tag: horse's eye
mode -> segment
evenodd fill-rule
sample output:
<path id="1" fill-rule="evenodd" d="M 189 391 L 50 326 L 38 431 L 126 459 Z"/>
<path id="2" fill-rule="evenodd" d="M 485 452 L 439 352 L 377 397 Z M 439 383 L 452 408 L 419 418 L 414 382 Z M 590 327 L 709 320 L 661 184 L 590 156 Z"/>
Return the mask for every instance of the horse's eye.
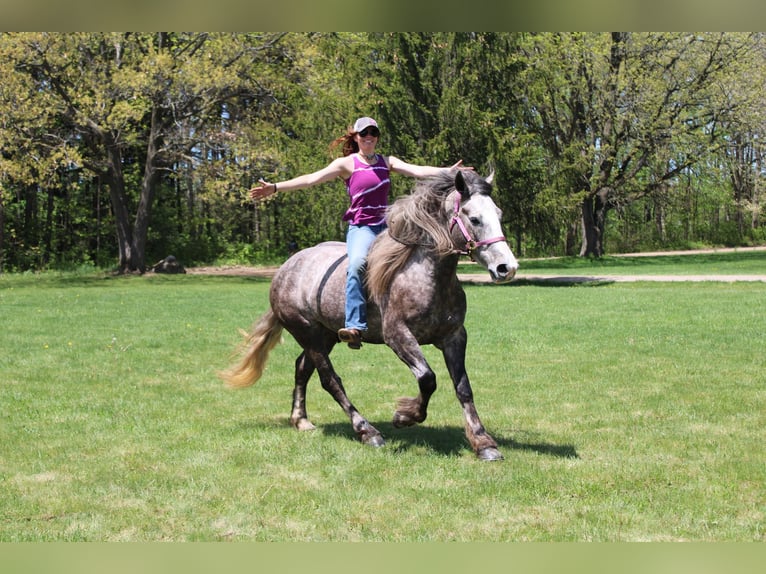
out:
<path id="1" fill-rule="evenodd" d="M 481 225 L 481 221 L 480 219 L 475 217 L 468 218 L 472 226 L 477 226 Z"/>

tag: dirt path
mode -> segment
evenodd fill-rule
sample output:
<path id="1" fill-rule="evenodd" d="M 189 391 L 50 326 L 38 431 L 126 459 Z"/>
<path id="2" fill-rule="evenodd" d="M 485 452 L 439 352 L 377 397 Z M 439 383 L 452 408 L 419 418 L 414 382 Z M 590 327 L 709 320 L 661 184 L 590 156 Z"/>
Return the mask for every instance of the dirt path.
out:
<path id="1" fill-rule="evenodd" d="M 755 251 L 766 251 L 766 246 L 754 246 L 752 247 L 717 248 L 677 251 L 663 251 L 647 252 L 633 253 L 615 254 L 614 257 L 653 257 L 658 256 L 681 255 L 711 254 L 722 253 L 752 252 Z"/>
<path id="2" fill-rule="evenodd" d="M 186 268 L 187 274 L 202 275 L 235 276 L 246 276 L 270 278 L 276 273 L 278 266 L 268 267 L 256 267 L 236 265 L 230 266 L 222 266 L 198 267 Z"/>

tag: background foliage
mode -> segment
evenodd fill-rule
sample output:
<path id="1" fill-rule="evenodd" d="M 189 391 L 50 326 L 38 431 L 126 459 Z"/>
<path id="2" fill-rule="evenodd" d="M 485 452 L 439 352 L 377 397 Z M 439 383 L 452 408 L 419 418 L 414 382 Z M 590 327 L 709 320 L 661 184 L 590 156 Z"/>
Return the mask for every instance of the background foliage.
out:
<path id="1" fill-rule="evenodd" d="M 762 221 L 764 112 L 764 38 L 762 34 L 716 33 L 2 33 L 0 43 L 0 271 L 87 265 L 139 272 L 171 252 L 187 265 L 225 261 L 264 262 L 283 258 L 292 239 L 302 246 L 345 237 L 340 218 L 347 202 L 342 184 L 333 183 L 252 205 L 245 192 L 259 177 L 277 181 L 323 167 L 334 156 L 329 144 L 359 115 L 373 115 L 383 127 L 381 150 L 413 162 L 447 166 L 460 158 L 484 173 L 497 171 L 497 203 L 503 208 L 506 231 L 519 255 L 589 255 L 654 248 L 763 243 Z M 394 195 L 406 193 L 411 182 L 394 178 Z"/>

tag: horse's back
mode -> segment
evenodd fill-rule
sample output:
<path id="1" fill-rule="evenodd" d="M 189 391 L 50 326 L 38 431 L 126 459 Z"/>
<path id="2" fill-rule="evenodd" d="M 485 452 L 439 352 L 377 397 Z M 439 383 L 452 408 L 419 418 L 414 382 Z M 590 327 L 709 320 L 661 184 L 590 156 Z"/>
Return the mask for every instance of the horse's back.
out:
<path id="1" fill-rule="evenodd" d="M 345 259 L 346 255 L 346 243 L 337 241 L 327 241 L 301 250 L 290 256 L 277 272 L 274 279 L 279 280 L 282 275 L 291 273 L 295 270 L 305 273 L 315 273 L 319 270 L 325 269 L 339 259 Z"/>

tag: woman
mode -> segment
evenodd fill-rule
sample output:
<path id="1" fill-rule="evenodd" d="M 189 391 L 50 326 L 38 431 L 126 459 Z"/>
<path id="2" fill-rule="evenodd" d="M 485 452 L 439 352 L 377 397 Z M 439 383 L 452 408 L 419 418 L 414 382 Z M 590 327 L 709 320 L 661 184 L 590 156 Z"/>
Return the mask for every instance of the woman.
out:
<path id="1" fill-rule="evenodd" d="M 386 228 L 385 218 L 390 188 L 389 171 L 416 178 L 423 178 L 436 175 L 445 170 L 470 169 L 461 167 L 462 159 L 449 168 L 412 165 L 393 156 L 385 156 L 375 152 L 380 135 L 377 122 L 369 117 L 360 117 L 347 132 L 332 143 L 332 147 L 342 145 L 343 157 L 337 158 L 323 169 L 281 182 L 269 183 L 261 179 L 258 185 L 250 190 L 251 198 L 258 200 L 279 192 L 298 190 L 326 182 L 339 177 L 344 180 L 351 203 L 343 218 L 349 224 L 346 238 L 348 258 L 345 311 L 345 327 L 338 331 L 339 339 L 354 349 L 360 349 L 363 332 L 367 329 L 366 314 L 366 301 L 363 282 L 363 270 L 368 252 L 376 236 Z"/>

